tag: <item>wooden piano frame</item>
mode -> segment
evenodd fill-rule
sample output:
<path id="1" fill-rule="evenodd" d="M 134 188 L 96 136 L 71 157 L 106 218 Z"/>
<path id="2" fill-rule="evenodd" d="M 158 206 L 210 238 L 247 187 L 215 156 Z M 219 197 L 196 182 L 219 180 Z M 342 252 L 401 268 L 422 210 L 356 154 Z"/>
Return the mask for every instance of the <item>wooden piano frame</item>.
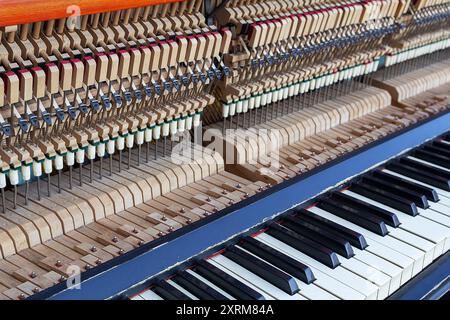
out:
<path id="1" fill-rule="evenodd" d="M 180 2 L 184 0 L 53 0 L 49 1 L 37 0 L 0 0 L 0 27 L 21 24 L 65 18 L 72 16 L 92 14 L 110 11 L 114 11 L 160 4 Z"/>

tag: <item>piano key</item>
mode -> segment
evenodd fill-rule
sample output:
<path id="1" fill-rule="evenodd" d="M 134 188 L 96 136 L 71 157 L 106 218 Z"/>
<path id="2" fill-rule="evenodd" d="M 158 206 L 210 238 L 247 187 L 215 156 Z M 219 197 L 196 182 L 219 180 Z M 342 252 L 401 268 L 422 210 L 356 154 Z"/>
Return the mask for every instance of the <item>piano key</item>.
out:
<path id="1" fill-rule="evenodd" d="M 315 241 L 325 246 L 346 258 L 351 258 L 354 254 L 351 246 L 348 241 L 338 236 L 333 235 L 326 230 L 303 221 L 292 216 L 289 216 L 284 219 L 282 225 L 302 235 L 306 236 Z"/>
<path id="2" fill-rule="evenodd" d="M 293 295 L 299 291 L 299 289 L 293 278 L 291 276 L 280 270 L 271 266 L 260 259 L 250 255 L 246 252 L 237 247 L 232 246 L 227 249 L 222 255 L 254 273 L 258 276 L 282 290 L 290 295 Z"/>
<path id="3" fill-rule="evenodd" d="M 167 283 L 172 286 L 185 295 L 190 299 L 193 300 L 199 300 L 199 298 L 198 298 L 190 292 L 172 280 L 166 280 Z"/>
<path id="4" fill-rule="evenodd" d="M 293 277 L 297 284 L 300 289 L 301 295 L 311 300 L 335 300 L 339 299 L 339 298 L 318 286 L 314 283 L 307 284 L 303 281 L 300 280 L 294 276 Z M 305 265 L 296 260 L 283 254 L 283 253 L 270 247 L 259 241 L 255 239 L 251 238 L 255 244 L 256 247 L 260 247 L 263 246 L 270 249 L 270 250 L 278 253 L 282 256 L 288 259 L 295 261 L 296 263 L 304 266 Z M 243 250 L 254 256 L 259 258 L 263 260 L 267 263 L 272 265 L 275 267 L 277 267 L 273 264 L 250 251 L 249 251 L 244 248 L 240 248 Z M 277 260 L 273 260 L 270 262 L 277 262 Z M 242 244 L 245 242 L 241 242 L 241 246 Z"/>
<path id="5" fill-rule="evenodd" d="M 197 280 L 198 280 L 202 283 L 211 288 L 215 291 L 224 296 L 225 298 L 224 300 L 228 299 L 229 300 L 237 300 L 233 296 L 229 294 L 225 291 L 220 288 L 210 281 L 192 270 L 189 269 L 184 271 L 185 272 L 196 279 Z"/>
<path id="6" fill-rule="evenodd" d="M 297 213 L 296 217 L 303 220 L 311 223 L 329 231 L 329 232 L 348 240 L 352 246 L 362 250 L 366 248 L 367 246 L 364 236 L 352 230 L 335 223 L 334 222 L 313 214 L 313 213 L 303 209 L 301 209 L 296 211 Z"/>
<path id="7" fill-rule="evenodd" d="M 355 249 L 355 254 L 354 258 L 376 269 L 381 272 L 385 273 L 387 275 L 391 278 L 389 286 L 389 295 L 396 291 L 401 285 L 402 276 L 403 272 L 402 268 L 389 261 L 382 258 L 374 254 L 367 250 L 363 250 Z"/>
<path id="8" fill-rule="evenodd" d="M 450 150 L 449 145 L 441 141 L 434 140 L 430 145 L 426 145 L 423 147 L 425 150 L 429 150 L 434 152 L 440 154 L 447 156 L 450 156 Z"/>
<path id="9" fill-rule="evenodd" d="M 433 163 L 442 167 L 449 169 L 450 167 L 450 158 L 445 156 L 444 155 L 435 153 L 431 150 L 417 149 L 418 150 L 414 150 L 413 154 L 414 158 L 416 158 L 424 160 L 430 163 Z"/>
<path id="10" fill-rule="evenodd" d="M 388 297 L 389 293 L 389 289 L 391 281 L 391 277 L 379 270 L 363 262 L 358 259 L 351 258 L 346 260 L 343 260 L 341 266 L 351 272 L 361 277 L 374 284 L 378 287 L 378 299 L 384 299 Z"/>
<path id="11" fill-rule="evenodd" d="M 368 176 L 364 176 L 362 180 L 363 182 L 376 187 L 400 198 L 411 201 L 415 203 L 417 207 L 426 209 L 429 205 L 426 196 L 422 194 L 409 190 L 400 187 L 392 183 L 388 183 L 376 178 Z"/>
<path id="12" fill-rule="evenodd" d="M 424 186 L 424 187 L 433 188 L 440 198 L 440 202 L 446 203 L 450 203 L 450 192 L 435 186 L 433 186 L 422 181 L 391 170 L 387 169 L 383 169 L 383 172 L 393 176 L 398 177 L 411 182 Z"/>
<path id="13" fill-rule="evenodd" d="M 306 300 L 299 294 L 295 293 L 291 295 L 280 289 L 257 275 L 250 270 L 223 255 L 217 255 L 207 261 L 211 263 L 220 268 L 225 272 L 227 272 L 247 285 L 260 292 L 266 297 L 266 300 Z"/>
<path id="14" fill-rule="evenodd" d="M 376 233 L 379 235 L 383 236 L 387 235 L 388 231 L 385 224 L 382 220 L 378 218 L 373 216 L 369 216 L 361 212 L 340 204 L 328 199 L 320 201 L 317 205 L 318 207 L 331 212 L 366 229 Z"/>
<path id="15" fill-rule="evenodd" d="M 386 164 L 386 168 L 391 171 L 397 172 L 401 174 L 414 179 L 425 183 L 434 187 L 437 187 L 447 191 L 450 191 L 449 185 L 446 179 L 436 175 L 428 173 L 422 170 L 408 166 L 397 163 L 392 163 L 387 165 Z"/>
<path id="16" fill-rule="evenodd" d="M 399 223 L 397 216 L 391 212 L 386 210 L 382 210 L 369 204 L 347 196 L 343 193 L 339 192 L 332 193 L 332 198 L 345 205 L 355 209 L 355 210 L 368 212 L 381 219 L 384 223 L 389 225 L 393 227 L 398 227 Z"/>
<path id="17" fill-rule="evenodd" d="M 444 146 L 441 142 L 437 141 L 432 141 L 431 144 L 426 144 L 422 146 L 422 150 L 426 150 L 427 151 L 432 152 L 435 154 L 444 155 L 442 156 L 450 157 L 450 149 L 444 143 Z"/>
<path id="18" fill-rule="evenodd" d="M 163 298 L 150 289 L 147 290 L 139 294 L 140 297 L 144 300 L 164 300 Z"/>
<path id="19" fill-rule="evenodd" d="M 274 250 L 270 247 L 265 245 L 251 237 L 245 237 L 238 245 L 248 251 L 271 264 L 299 279 L 307 284 L 309 284 L 313 282 L 315 278 L 310 268 L 307 266 L 283 254 L 276 250 Z"/>
<path id="20" fill-rule="evenodd" d="M 446 190 L 450 190 L 450 184 L 449 180 L 450 178 L 450 174 L 444 170 L 413 160 L 405 157 L 406 158 L 402 158 L 392 165 L 403 168 L 410 172 L 420 173 L 418 174 L 425 180 L 432 181 L 431 185 L 437 184 L 435 185 Z"/>
<path id="21" fill-rule="evenodd" d="M 419 236 L 435 244 L 437 253 L 441 250 L 440 255 L 444 249 L 444 247 L 448 247 L 450 238 L 450 229 L 431 220 L 425 218 L 420 215 L 415 217 L 412 217 L 394 209 L 386 206 L 373 200 L 349 191 L 343 191 L 348 194 L 363 201 L 365 201 L 383 209 L 391 210 L 399 216 L 401 223 L 400 228 L 411 233 Z M 423 215 L 427 214 L 427 210 L 424 210 Z"/>
<path id="22" fill-rule="evenodd" d="M 336 268 L 340 263 L 340 262 L 336 254 L 331 250 L 322 246 L 321 245 L 302 236 L 276 223 L 269 227 L 269 228 L 266 232 L 278 239 L 282 241 L 287 243 L 297 249 L 305 253 L 318 261 L 331 268 Z"/>
<path id="23" fill-rule="evenodd" d="M 402 223 L 399 229 L 393 230 L 389 235 L 402 241 L 408 243 L 427 253 L 425 256 L 424 263 L 427 264 L 433 260 L 433 256 L 435 257 L 438 252 L 442 250 L 442 244 L 434 242 L 428 239 L 419 233 L 419 234 L 416 233 L 418 228 L 417 225 L 413 227 L 409 227 L 410 223 L 406 222 Z M 345 191 L 349 194 L 357 198 L 368 201 L 375 205 L 383 206 L 383 205 L 356 193 L 352 193 L 351 191 Z M 420 216 L 417 216 L 419 222 L 427 224 L 427 221 L 422 219 Z M 403 216 L 401 221 L 404 221 Z M 407 232 L 402 232 L 403 229 Z M 405 215 L 406 218 L 410 216 Z M 414 217 L 409 217 L 412 219 Z M 430 233 L 430 230 L 427 232 Z"/>
<path id="24" fill-rule="evenodd" d="M 164 281 L 160 281 L 157 285 L 155 285 L 152 289 L 155 293 L 168 300 L 192 300 L 189 296 L 184 293 L 173 286 Z"/>
<path id="25" fill-rule="evenodd" d="M 172 280 L 185 288 L 195 296 L 202 300 L 228 300 L 227 297 L 200 280 L 191 274 L 186 271 L 183 271 L 176 276 Z"/>
<path id="26" fill-rule="evenodd" d="M 368 186 L 362 183 L 358 183 L 356 184 L 352 184 L 349 188 L 349 190 L 353 191 L 375 200 L 381 203 L 383 203 L 413 216 L 417 215 L 418 211 L 416 206 L 414 202 L 405 200 L 378 188 Z"/>
<path id="27" fill-rule="evenodd" d="M 414 183 L 410 181 L 394 176 L 388 174 L 378 169 L 373 172 L 373 175 L 379 178 L 383 179 L 383 181 L 395 183 L 395 184 L 403 187 L 409 190 L 415 191 L 420 193 L 426 196 L 429 201 L 435 202 L 439 201 L 439 197 L 436 191 L 432 188 L 427 188 L 422 185 Z"/>
<path id="28" fill-rule="evenodd" d="M 227 274 L 222 271 L 204 260 L 199 260 L 199 265 L 195 267 L 195 272 L 206 278 L 208 280 L 234 297 L 241 300 L 265 300 L 264 296 L 259 293 L 248 286 Z"/>
<path id="29" fill-rule="evenodd" d="M 364 295 L 364 299 L 377 299 L 378 287 L 357 275 L 341 267 L 340 266 L 334 269 L 327 267 L 301 252 L 267 233 L 261 233 L 255 238 L 283 252 L 300 261 L 309 265 L 313 269 L 314 275 L 315 273 L 318 280 L 320 276 L 316 272 L 316 270 L 327 275 L 341 283 L 340 286 L 343 286 L 345 280 L 345 285 Z"/>
<path id="30" fill-rule="evenodd" d="M 367 250 L 396 264 L 404 268 L 406 271 L 402 277 L 402 284 L 406 283 L 412 276 L 420 272 L 424 267 L 424 260 L 425 252 L 390 236 L 382 237 L 370 231 L 356 225 L 331 213 L 317 207 L 312 207 L 307 210 L 333 221 L 356 231 L 364 235 L 368 244 Z M 432 256 L 432 247 L 429 252 Z"/>

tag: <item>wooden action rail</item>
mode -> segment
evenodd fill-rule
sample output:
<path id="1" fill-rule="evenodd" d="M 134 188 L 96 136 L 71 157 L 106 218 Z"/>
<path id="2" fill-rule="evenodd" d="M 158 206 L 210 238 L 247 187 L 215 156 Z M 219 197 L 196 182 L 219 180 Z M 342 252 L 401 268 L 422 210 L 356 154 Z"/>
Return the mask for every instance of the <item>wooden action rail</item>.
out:
<path id="1" fill-rule="evenodd" d="M 50 1 L 34 0 L 0 0 L 0 27 L 44 21 L 55 19 L 61 19 L 76 15 L 83 15 L 142 7 L 145 6 L 157 5 L 169 3 L 181 2 L 184 0 L 135 0 L 131 1 L 115 0 L 54 0 Z"/>

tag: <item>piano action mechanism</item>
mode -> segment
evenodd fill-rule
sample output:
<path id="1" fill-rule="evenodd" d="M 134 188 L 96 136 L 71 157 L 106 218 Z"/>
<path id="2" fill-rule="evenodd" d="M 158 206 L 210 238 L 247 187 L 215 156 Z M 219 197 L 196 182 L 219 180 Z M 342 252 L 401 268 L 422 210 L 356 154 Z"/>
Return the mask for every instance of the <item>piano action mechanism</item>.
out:
<path id="1" fill-rule="evenodd" d="M 428 271 L 447 267 L 450 244 L 450 139 L 447 122 L 450 100 L 450 2 L 445 0 L 200 0 L 78 1 L 77 7 L 64 0 L 53 1 L 43 6 L 41 0 L 4 1 L 0 14 L 0 299 L 89 298 L 164 299 L 379 299 L 401 298 L 403 292 Z M 111 276 L 113 272 L 132 271 L 129 282 L 104 289 L 100 284 Z M 82 291 L 65 290 L 73 277 L 81 273 Z M 178 255 L 165 252 L 162 243 L 170 244 Z M 437 297 L 428 291 L 412 298 Z M 151 268 L 139 266 L 136 261 L 153 264 Z"/>

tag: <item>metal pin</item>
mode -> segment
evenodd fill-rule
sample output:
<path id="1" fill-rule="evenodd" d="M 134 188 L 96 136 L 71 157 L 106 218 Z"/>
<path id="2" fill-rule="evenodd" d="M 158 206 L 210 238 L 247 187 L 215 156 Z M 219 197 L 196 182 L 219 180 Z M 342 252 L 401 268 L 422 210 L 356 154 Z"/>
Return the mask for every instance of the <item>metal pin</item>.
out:
<path id="1" fill-rule="evenodd" d="M 57 182 L 58 186 L 58 193 L 61 193 L 61 170 L 58 170 L 58 178 Z"/>
<path id="2" fill-rule="evenodd" d="M 79 185 L 81 188 L 82 184 L 82 178 L 83 172 L 82 174 L 83 169 L 83 165 L 84 164 L 80 163 L 79 172 Z"/>
<path id="3" fill-rule="evenodd" d="M 73 167 L 71 166 L 69 166 L 69 187 L 70 191 L 72 189 L 73 175 Z"/>
<path id="4" fill-rule="evenodd" d="M 110 153 L 109 158 L 109 176 L 112 176 L 113 162 L 113 157 Z"/>
<path id="5" fill-rule="evenodd" d="M 122 157 L 122 150 L 119 150 L 119 167 L 118 171 L 121 172 Z"/>
<path id="6" fill-rule="evenodd" d="M 130 169 L 131 159 L 131 148 L 128 148 L 128 154 L 127 167 L 128 171 Z"/>
<path id="7" fill-rule="evenodd" d="M 38 176 L 37 179 L 37 187 L 38 201 L 42 200 L 41 199 L 41 195 L 40 188 L 41 190 L 40 185 L 40 176 Z"/>
<path id="8" fill-rule="evenodd" d="M 16 209 L 17 203 L 17 185 L 14 185 L 14 193 L 13 204 L 13 208 Z"/>
<path id="9" fill-rule="evenodd" d="M 51 196 L 51 192 L 50 187 L 51 189 L 51 178 L 50 174 L 51 173 L 47 174 L 47 193 L 49 198 Z"/>
<path id="10" fill-rule="evenodd" d="M 90 161 L 90 175 L 89 179 L 91 184 L 93 181 L 93 175 L 94 167 L 93 169 L 94 162 L 92 158 Z"/>
<path id="11" fill-rule="evenodd" d="M 157 160 L 158 148 L 158 141 L 160 140 L 156 140 L 155 143 L 155 150 L 154 159 Z"/>
<path id="12" fill-rule="evenodd" d="M 99 174 L 99 178 L 101 181 L 103 174 L 102 175 L 103 168 L 103 157 L 100 157 L 99 161 L 100 159 Z"/>
<path id="13" fill-rule="evenodd" d="M 25 186 L 25 205 L 28 205 L 29 189 L 29 181 L 26 181 Z"/>
<path id="14" fill-rule="evenodd" d="M 138 145 L 138 153 L 137 162 L 137 166 L 140 166 L 141 150 L 141 145 Z"/>
<path id="15" fill-rule="evenodd" d="M 146 142 L 146 163 L 150 162 L 149 161 L 149 158 L 150 144 L 149 142 Z"/>
<path id="16" fill-rule="evenodd" d="M 166 150 L 167 138 L 168 137 L 164 136 L 163 151 L 163 157 L 167 156 L 166 155 Z"/>
<path id="17" fill-rule="evenodd" d="M 4 188 L 1 188 L 2 202 L 2 212 L 5 213 L 6 211 L 6 204 L 5 193 Z"/>

